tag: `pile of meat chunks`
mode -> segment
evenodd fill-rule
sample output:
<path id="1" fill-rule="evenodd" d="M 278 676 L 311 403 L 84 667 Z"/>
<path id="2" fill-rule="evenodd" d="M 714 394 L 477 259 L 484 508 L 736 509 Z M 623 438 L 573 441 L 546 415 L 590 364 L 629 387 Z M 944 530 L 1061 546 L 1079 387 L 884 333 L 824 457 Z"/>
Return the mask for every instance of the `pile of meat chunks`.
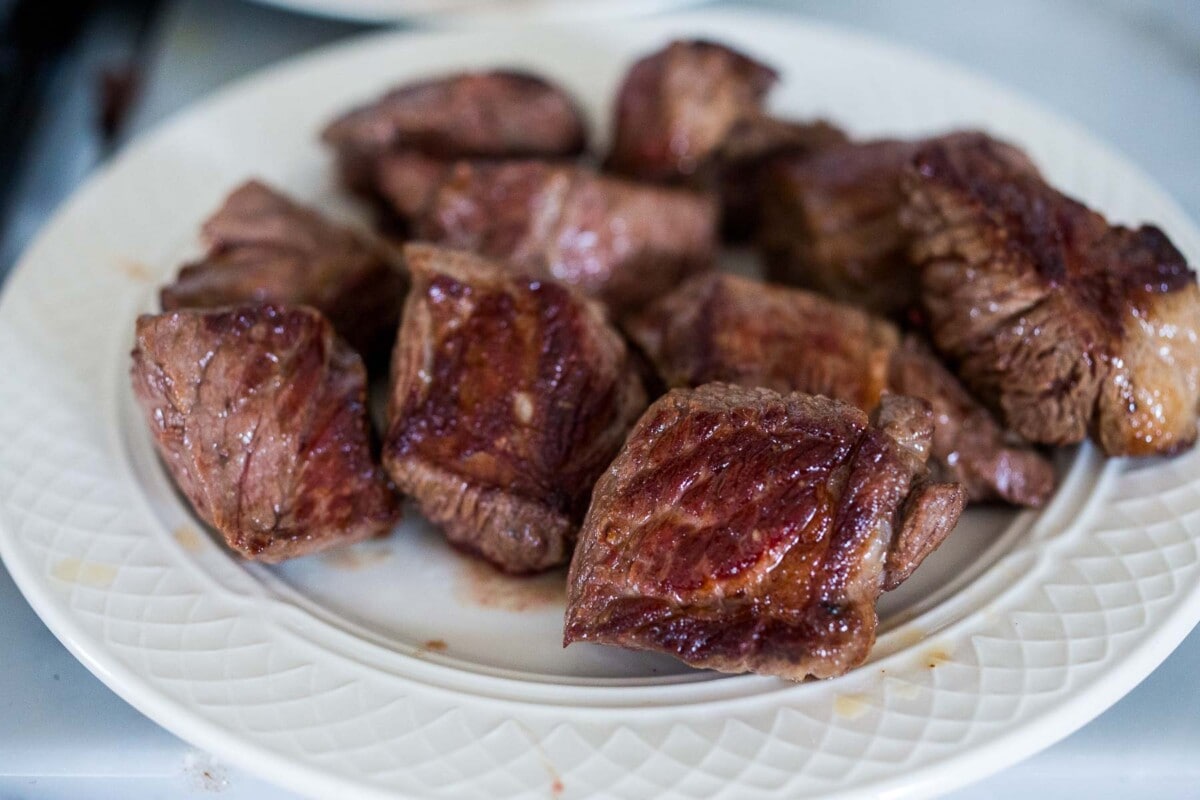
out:
<path id="1" fill-rule="evenodd" d="M 345 187 L 372 206 L 379 226 L 374 235 L 344 227 L 255 180 L 236 189 L 201 229 L 207 252 L 161 291 L 163 313 L 138 319 L 131 378 L 161 455 L 195 511 L 245 557 L 271 562 L 390 532 L 406 495 L 453 545 L 514 574 L 571 565 L 564 639 L 667 652 L 694 666 L 799 679 L 839 675 L 863 662 L 874 640 L 877 598 L 903 581 L 950 534 L 968 501 L 1040 508 L 1056 488 L 1048 449 L 1086 440 L 1112 456 L 1172 454 L 1194 444 L 1200 382 L 1196 275 L 1159 229 L 1119 227 L 1050 186 L 1024 152 L 980 132 L 954 132 L 920 140 L 855 141 L 828 122 L 778 119 L 765 109 L 775 70 L 719 43 L 680 40 L 635 62 L 616 97 L 613 145 L 598 169 L 586 162 L 586 123 L 564 90 L 529 74 L 499 71 L 451 75 L 401 87 L 333 121 L 323 132 Z M 770 283 L 720 272 L 715 263 L 719 243 L 749 239 L 761 254 Z M 368 379 L 388 382 L 386 429 L 374 435 L 366 408 Z"/>

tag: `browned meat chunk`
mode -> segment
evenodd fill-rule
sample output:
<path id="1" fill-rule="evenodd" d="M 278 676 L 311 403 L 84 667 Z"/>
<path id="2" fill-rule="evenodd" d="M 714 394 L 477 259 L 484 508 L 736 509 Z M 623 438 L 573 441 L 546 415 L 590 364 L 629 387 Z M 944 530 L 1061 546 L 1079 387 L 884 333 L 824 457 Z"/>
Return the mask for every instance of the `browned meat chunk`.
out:
<path id="1" fill-rule="evenodd" d="M 671 391 L 648 409 L 597 486 L 570 569 L 564 642 L 596 642 L 669 653 L 694 666 L 730 672 L 753 671 L 793 679 L 835 677 L 864 662 L 875 638 L 877 597 L 909 575 L 954 527 L 966 498 L 961 486 L 925 482 L 924 468 L 932 427 L 928 409 L 912 398 L 886 398 L 873 425 L 860 410 L 834 399 L 709 383 L 697 389 Z"/>
<path id="2" fill-rule="evenodd" d="M 1051 464 L 1033 449 L 1009 440 L 991 414 L 973 399 L 946 368 L 914 337 L 903 338 L 894 324 L 860 310 L 801 290 L 772 286 L 728 274 L 713 273 L 693 278 L 626 323 L 630 335 L 653 361 L 669 387 L 695 386 L 712 381 L 826 395 L 872 411 L 887 392 L 919 398 L 932 405 L 936 427 L 932 442 L 932 464 L 939 477 L 965 484 L 973 500 L 1001 499 L 1014 504 L 1040 507 L 1054 490 L 1055 476 Z"/>
<path id="3" fill-rule="evenodd" d="M 810 288 L 885 316 L 899 317 L 918 310 L 920 297 L 920 276 L 909 255 L 910 235 L 900 222 L 900 210 L 905 198 L 900 179 L 920 148 L 933 141 L 950 142 L 975 140 L 983 134 L 961 131 L 938 139 L 911 141 L 885 140 L 827 148 L 815 153 L 790 154 L 772 160 L 764 182 L 759 238 L 772 280 Z M 1003 157 L 1017 169 L 1037 171 L 1020 150 L 997 144 Z"/>
<path id="4" fill-rule="evenodd" d="M 497 163 L 459 162 L 447 171 L 437 189 L 427 193 L 428 204 L 414 226 L 417 238 L 504 261 L 518 271 L 532 276 L 555 278 L 605 302 L 617 314 L 659 295 L 689 275 L 712 266 L 715 243 L 715 207 L 710 197 L 687 190 L 641 185 L 600 175 L 585 169 L 528 160 Z M 415 194 L 410 187 L 428 185 L 419 175 L 406 184 L 406 197 Z M 411 169 L 424 172 L 425 166 L 415 163 Z"/>
<path id="5" fill-rule="evenodd" d="M 406 152 L 387 155 L 380 159 L 377 174 L 377 191 L 380 204 L 386 207 L 384 213 L 404 230 L 410 230 L 414 224 L 432 205 L 438 190 L 448 178 L 456 162 L 432 157 L 413 152 Z"/>
<path id="6" fill-rule="evenodd" d="M 1160 230 L 1150 226 L 1133 229 L 1111 225 L 1100 215 L 1053 189 L 1034 171 L 1012 161 L 1009 149 L 983 136 L 935 142 L 921 149 L 904 179 L 907 201 L 903 220 L 914 230 L 913 257 L 922 268 L 922 295 L 936 347 L 957 363 L 959 373 L 978 396 L 993 400 L 1009 427 L 1030 441 L 1053 444 L 1080 442 L 1090 432 L 1108 455 L 1150 455 L 1176 452 L 1194 444 L 1200 385 L 1200 301 L 1194 273 Z"/>
<path id="7" fill-rule="evenodd" d="M 918 148 L 918 143 L 887 140 L 832 148 L 810 156 L 783 156 L 772 162 L 764 186 L 759 238 L 772 280 L 810 288 L 886 316 L 900 316 L 918 303 L 919 279 L 908 257 L 908 236 L 899 222 L 899 208 L 903 199 L 899 178 Z"/>
<path id="8" fill-rule="evenodd" d="M 186 308 L 212 308 L 261 303 L 312 306 L 325 313 L 343 338 L 370 360 L 386 354 L 394 337 L 408 280 L 396 260 L 385 247 L 369 241 L 347 228 L 334 224 L 314 210 L 297 204 L 259 181 L 251 181 L 239 187 L 204 225 L 201 233 L 209 251 L 201 261 L 183 267 L 175 281 L 160 292 L 164 311 Z"/>
<path id="9" fill-rule="evenodd" d="M 779 78 L 774 69 L 730 48 L 707 41 L 677 41 L 633 64 L 618 93 L 612 150 L 607 165 L 615 171 L 648 180 L 671 181 L 696 173 L 721 149 L 733 128 L 761 115 L 763 98 Z"/>
<path id="10" fill-rule="evenodd" d="M 809 152 L 845 141 L 845 134 L 826 122 L 802 123 L 784 122 L 771 118 L 762 106 L 766 94 L 779 78 L 774 69 L 728 47 L 707 41 L 678 41 L 636 62 L 620 87 L 616 109 L 613 146 L 606 163 L 607 168 L 638 179 L 689 184 L 720 189 L 723 208 L 723 227 L 731 238 L 742 238 L 757 224 L 760 166 L 769 156 L 784 152 Z"/>
<path id="11" fill-rule="evenodd" d="M 376 192 L 380 157 L 401 153 L 421 154 L 441 159 L 469 157 L 565 157 L 582 153 L 586 143 L 585 123 L 572 100 L 561 89 L 537 77 L 517 72 L 494 71 L 451 75 L 398 87 L 373 103 L 349 112 L 333 122 L 323 131 L 322 139 L 335 150 L 344 182 L 355 191 L 372 197 Z"/>
<path id="12" fill-rule="evenodd" d="M 200 517 L 223 535 L 229 546 L 245 557 L 271 563 L 386 533 L 399 518 L 399 501 L 380 467 L 372 460 L 365 406 L 366 375 L 360 358 L 335 336 L 332 326 L 315 310 L 265 305 L 218 311 L 182 310 L 138 318 L 131 376 L 135 395 L 144 412 L 158 450 L 174 480 Z"/>
<path id="13" fill-rule="evenodd" d="M 725 240 L 739 242 L 753 238 L 763 223 L 765 186 L 776 159 L 790 158 L 803 159 L 833 147 L 844 145 L 849 141 L 845 132 L 830 123 L 820 120 L 806 123 L 782 122 L 764 115 L 735 126 L 715 159 L 716 189 L 721 201 L 722 231 Z"/>
<path id="14" fill-rule="evenodd" d="M 406 306 L 394 357 L 384 464 L 396 482 L 455 545 L 477 553 L 505 571 L 520 573 L 550 568 L 567 560 L 596 478 L 606 468 L 647 400 L 624 344 L 599 307 L 552 280 L 522 277 L 474 255 L 411 244 L 405 251 L 414 284 Z"/>

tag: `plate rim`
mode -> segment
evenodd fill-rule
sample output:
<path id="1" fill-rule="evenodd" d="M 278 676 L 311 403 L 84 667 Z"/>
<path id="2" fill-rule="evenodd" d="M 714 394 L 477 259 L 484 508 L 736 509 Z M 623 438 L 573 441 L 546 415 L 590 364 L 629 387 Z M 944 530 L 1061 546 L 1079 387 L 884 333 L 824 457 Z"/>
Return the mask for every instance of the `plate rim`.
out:
<path id="1" fill-rule="evenodd" d="M 166 729 L 236 765 L 297 791 L 310 792 L 319 784 L 321 794 L 350 789 L 367 796 L 392 797 L 397 795 L 286 757 L 245 736 L 232 739 L 223 728 L 160 691 L 118 659 L 102 658 L 108 648 L 85 631 L 68 609 L 16 551 L 17 544 L 0 517 L 0 555 L 21 592 L 47 626 L 77 659 L 119 696 Z M 911 795 L 945 791 L 985 777 L 1069 735 L 1129 692 L 1170 654 L 1200 620 L 1200 585 L 1177 592 L 1173 605 L 1141 645 L 1127 653 L 1122 664 L 1039 715 L 979 747 L 956 752 L 897 778 L 871 784 L 871 791 Z M 103 186 L 137 150 L 165 138 L 228 97 L 251 91 L 282 73 L 382 40 L 416 37 L 452 39 L 464 34 L 453 31 L 385 31 L 356 36 L 285 60 L 241 78 L 183 108 L 122 148 L 120 153 L 94 172 L 53 214 L 15 264 L 0 299 L 0 318 L 7 316 L 14 293 L 11 288 L 26 272 L 30 258 L 56 223 Z M 1195 230 L 1195 222 L 1158 183 L 1126 157 L 1064 115 L 989 78 L 949 60 L 854 29 L 809 19 L 801 15 L 761 9 L 702 9 L 673 17 L 680 24 L 700 24 L 707 18 L 770 20 L 822 31 L 972 79 L 1066 126 L 1071 137 L 1085 140 L 1113 162 L 1130 169 L 1181 219 Z M 616 29 L 637 22 L 607 23 Z M 557 25 L 536 26 L 553 30 Z"/>

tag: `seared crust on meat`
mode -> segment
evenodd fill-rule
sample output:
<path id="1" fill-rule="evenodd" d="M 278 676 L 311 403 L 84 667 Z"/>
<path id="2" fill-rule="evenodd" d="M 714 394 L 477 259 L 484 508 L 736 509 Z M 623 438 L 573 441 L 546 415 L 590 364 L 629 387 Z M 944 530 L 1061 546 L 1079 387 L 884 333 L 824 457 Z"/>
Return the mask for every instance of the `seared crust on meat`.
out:
<path id="1" fill-rule="evenodd" d="M 770 285 L 721 272 L 694 277 L 625 323 L 626 330 L 656 366 L 666 385 L 676 387 L 696 386 L 713 380 L 748 386 L 828 395 L 869 411 L 876 408 L 885 392 L 921 398 L 931 405 L 936 425 L 933 436 L 931 467 L 940 478 L 965 484 L 973 500 L 1001 499 L 1014 504 L 1041 507 L 1053 491 L 1056 481 L 1052 465 L 1040 454 L 1005 433 L 988 410 L 979 404 L 916 336 L 902 337 L 896 327 L 886 320 L 809 292 Z"/>
<path id="2" fill-rule="evenodd" d="M 794 391 L 831 396 L 869 411 L 877 406 L 887 386 L 889 361 L 900 340 L 894 325 L 853 307 L 840 305 L 818 295 L 766 284 L 731 274 L 714 272 L 692 278 L 627 322 L 625 329 L 654 362 L 668 387 L 684 387 L 719 381 L 750 387 L 762 387 L 785 393 Z"/>
<path id="3" fill-rule="evenodd" d="M 595 480 L 612 458 L 647 400 L 635 367 L 618 333 L 609 326 L 601 308 L 554 281 L 515 275 L 504 267 L 470 254 L 421 245 L 408 245 L 404 255 L 414 279 L 394 353 L 384 464 L 397 484 L 457 546 L 475 552 L 505 571 L 518 573 L 546 569 L 566 561 Z"/>
<path id="4" fill-rule="evenodd" d="M 613 144 L 605 165 L 609 170 L 647 180 L 674 181 L 693 174 L 721 149 L 732 130 L 740 123 L 761 113 L 762 99 L 779 78 L 776 70 L 728 47 L 708 40 L 674 41 L 665 48 L 638 60 L 627 73 L 617 98 Z"/>
<path id="5" fill-rule="evenodd" d="M 335 336 L 331 326 L 316 310 L 265 305 L 218 311 L 183 310 L 139 317 L 131 374 L 134 392 L 170 474 L 201 518 L 220 532 L 230 547 L 248 558 L 271 563 L 383 534 L 400 518 L 399 500 L 371 454 L 365 406 L 366 375 L 360 358 Z"/>
<path id="6" fill-rule="evenodd" d="M 260 303 L 313 306 L 327 315 L 341 336 L 369 361 L 388 353 L 408 282 L 391 251 L 346 227 L 336 225 L 311 208 L 302 206 L 260 181 L 251 180 L 237 188 L 204 224 L 201 232 L 208 249 L 203 260 L 184 266 L 174 282 L 161 290 L 162 308 L 168 311 L 183 308 L 215 308 Z"/>
<path id="7" fill-rule="evenodd" d="M 580 154 L 586 146 L 586 127 L 577 106 L 563 90 L 538 77 L 519 72 L 499 70 L 455 74 L 399 86 L 372 103 L 350 111 L 328 124 L 321 139 L 335 150 L 344 182 L 352 189 L 372 197 L 377 191 L 379 158 L 393 153 L 416 153 L 444 160 L 467 157 L 565 157 Z"/>
<path id="8" fill-rule="evenodd" d="M 813 289 L 884 316 L 899 317 L 919 302 L 919 278 L 908 257 L 908 235 L 899 221 L 899 209 L 903 199 L 899 177 L 921 144 L 917 142 L 883 140 L 828 148 L 816 154 L 785 155 L 772 160 L 764 184 L 759 242 L 772 280 Z"/>
<path id="9" fill-rule="evenodd" d="M 613 146 L 604 165 L 608 170 L 642 180 L 685 184 L 717 191 L 721 199 L 723 232 L 728 239 L 745 239 L 758 224 L 760 187 L 768 158 L 781 153 L 807 154 L 846 141 L 845 133 L 826 121 L 800 122 L 774 120 L 764 109 L 764 97 L 779 78 L 774 69 L 724 45 L 706 41 L 677 41 L 633 64 L 620 89 L 616 105 Z"/>
<path id="10" fill-rule="evenodd" d="M 1091 433 L 1108 455 L 1148 455 L 1174 452 L 1194 444 L 1200 387 L 1200 301 L 1194 273 L 1160 230 L 1150 226 L 1133 229 L 1109 225 L 1102 216 L 1053 189 L 1011 148 L 982 136 L 934 142 L 921 149 L 903 179 L 907 201 L 903 218 L 914 234 L 912 254 L 922 271 L 922 295 L 936 346 L 956 363 L 960 375 L 979 396 L 993 399 L 1008 426 L 1030 441 L 1052 444 L 1077 443 Z"/>
<path id="11" fill-rule="evenodd" d="M 603 301 L 617 316 L 667 291 L 690 274 L 711 268 L 716 241 L 716 207 L 712 196 L 687 190 L 644 185 L 596 174 L 591 170 L 533 161 L 504 162 L 460 162 L 447 169 L 436 188 L 427 192 L 427 205 L 414 224 L 416 237 L 452 248 L 467 250 L 507 263 L 520 273 L 557 279 Z M 426 189 L 424 177 L 416 176 L 405 180 L 398 203 Z M 410 169 L 422 173 L 428 166 L 417 164 Z"/>
<path id="12" fill-rule="evenodd" d="M 863 412 L 839 400 L 709 383 L 696 389 L 673 390 L 649 408 L 598 485 L 570 569 L 564 642 L 590 641 L 669 653 L 694 666 L 730 672 L 752 671 L 794 679 L 838 676 L 864 661 L 873 643 L 876 623 L 875 603 L 884 586 L 915 566 L 954 524 L 966 498 L 960 487 L 920 490 L 931 425 L 927 407 L 909 398 L 887 398 L 879 412 L 884 428 L 871 425 Z M 936 497 L 937 508 L 926 508 L 926 497 Z"/>

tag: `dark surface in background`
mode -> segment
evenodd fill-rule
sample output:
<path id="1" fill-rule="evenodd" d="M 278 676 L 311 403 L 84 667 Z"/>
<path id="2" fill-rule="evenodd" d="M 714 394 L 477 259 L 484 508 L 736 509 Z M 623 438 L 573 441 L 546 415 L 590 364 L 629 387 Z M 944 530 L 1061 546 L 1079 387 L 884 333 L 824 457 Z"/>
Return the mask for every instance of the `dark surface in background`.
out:
<path id="1" fill-rule="evenodd" d="M 85 18 L 91 13 L 91 3 L 68 0 L 49 0 L 42 2 L 9 2 L 0 7 L 0 119 L 5 122 L 0 128 L 0 203 L 0 220 L 4 219 L 14 184 L 13 178 L 24 154 L 24 145 L 33 126 L 33 119 L 41 102 L 51 75 L 65 50 L 75 39 Z"/>
<path id="2" fill-rule="evenodd" d="M 144 59 L 148 33 L 163 3 L 157 0 L 0 0 L 0 278 L 1 282 L 34 231 L 52 210 L 113 147 L 131 107 Z"/>

